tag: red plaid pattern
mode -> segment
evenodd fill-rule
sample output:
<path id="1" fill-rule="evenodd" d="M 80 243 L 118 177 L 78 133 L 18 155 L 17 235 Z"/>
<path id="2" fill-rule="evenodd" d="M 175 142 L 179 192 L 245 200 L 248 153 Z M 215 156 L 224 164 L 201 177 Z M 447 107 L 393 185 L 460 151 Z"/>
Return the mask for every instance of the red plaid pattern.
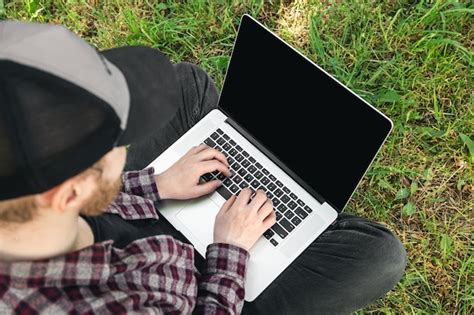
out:
<path id="1" fill-rule="evenodd" d="M 133 313 L 156 314 L 240 314 L 244 303 L 244 282 L 249 255 L 248 251 L 235 245 L 220 243 L 208 244 L 206 255 L 207 264 L 202 274 L 194 267 L 194 250 L 192 245 L 179 241 L 168 235 L 159 235 L 136 240 L 123 249 L 115 248 L 111 239 L 65 255 L 42 260 L 8 263 L 0 262 L 0 314 L 65 314 L 116 314 Z M 105 212 L 116 213 L 125 219 L 160 218 L 152 202 L 160 199 L 154 179 L 154 168 L 150 167 L 143 170 L 126 172 L 122 174 L 123 184 L 122 190 Z"/>

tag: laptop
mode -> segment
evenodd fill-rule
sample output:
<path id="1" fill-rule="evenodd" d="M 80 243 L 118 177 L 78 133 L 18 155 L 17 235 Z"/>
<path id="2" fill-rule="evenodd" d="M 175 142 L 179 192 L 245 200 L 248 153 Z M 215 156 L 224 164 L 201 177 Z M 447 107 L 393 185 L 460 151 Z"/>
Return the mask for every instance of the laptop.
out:
<path id="1" fill-rule="evenodd" d="M 333 222 L 344 208 L 393 127 L 391 120 L 249 15 L 245 13 L 241 20 L 217 108 L 211 111 L 151 163 L 157 174 L 167 169 L 192 147 L 204 143 L 225 153 L 233 174 L 229 179 L 219 172 L 203 174 L 202 181 L 220 178 L 224 184 L 211 194 L 192 200 L 166 200 L 158 211 L 193 244 L 198 253 L 205 257 L 207 244 L 213 243 L 214 222 L 216 214 L 227 199 L 245 187 L 262 188 L 272 200 L 278 221 L 265 232 L 249 251 L 250 255 L 245 281 L 245 301 L 253 301 Z"/>

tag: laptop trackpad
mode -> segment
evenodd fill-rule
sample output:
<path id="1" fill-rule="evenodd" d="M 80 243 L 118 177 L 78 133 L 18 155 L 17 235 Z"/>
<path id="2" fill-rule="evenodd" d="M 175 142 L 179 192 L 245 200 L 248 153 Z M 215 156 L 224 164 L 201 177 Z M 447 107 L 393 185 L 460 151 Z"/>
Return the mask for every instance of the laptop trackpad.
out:
<path id="1" fill-rule="evenodd" d="M 192 200 L 181 210 L 175 215 L 187 229 L 194 235 L 196 239 L 200 241 L 204 247 L 213 242 L 213 237 L 215 218 L 220 208 L 219 206 L 215 204 L 209 196 L 205 196 L 200 198 Z M 186 231 L 181 232 L 186 236 Z M 193 241 L 188 237 L 192 243 Z"/>

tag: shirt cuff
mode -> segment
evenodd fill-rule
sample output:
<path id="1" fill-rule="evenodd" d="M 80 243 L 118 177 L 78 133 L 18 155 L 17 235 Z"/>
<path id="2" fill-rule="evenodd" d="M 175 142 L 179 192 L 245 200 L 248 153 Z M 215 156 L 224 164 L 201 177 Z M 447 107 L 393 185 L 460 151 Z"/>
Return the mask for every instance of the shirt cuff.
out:
<path id="1" fill-rule="evenodd" d="M 237 278 L 245 279 L 245 277 L 248 261 L 250 257 L 250 253 L 246 250 L 236 245 L 225 243 L 212 243 L 208 245 L 206 250 L 207 272 L 214 273 L 224 273 L 232 277 Z"/>
<path id="2" fill-rule="evenodd" d="M 157 187 L 154 172 L 154 167 L 149 167 L 141 170 L 122 172 L 122 179 L 123 185 L 121 191 L 125 193 L 146 198 L 151 200 L 155 202 L 161 200 Z"/>

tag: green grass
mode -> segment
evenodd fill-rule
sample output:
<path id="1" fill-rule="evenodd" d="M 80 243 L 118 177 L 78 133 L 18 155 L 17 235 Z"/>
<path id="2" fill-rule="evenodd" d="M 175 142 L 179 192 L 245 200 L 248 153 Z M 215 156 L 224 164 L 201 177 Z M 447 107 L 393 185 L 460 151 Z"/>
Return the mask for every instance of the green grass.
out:
<path id="1" fill-rule="evenodd" d="M 162 2 L 149 0 L 121 1 L 5 1 L 4 7 L 0 1 L 0 18 L 28 20 L 63 24 L 100 49 L 126 45 L 146 45 L 158 48 L 176 62 L 184 60 L 198 64 L 208 71 L 221 88 L 240 17 L 244 12 L 253 15 L 394 120 L 394 129 L 348 206 L 348 211 L 385 223 L 401 238 L 408 250 L 409 262 L 405 275 L 398 285 L 384 297 L 360 313 L 443 313 L 472 314 L 474 309 L 473 234 L 474 185 L 473 176 L 474 149 L 473 86 L 473 4 L 469 1 L 410 1 L 402 0 L 358 1 L 354 0 L 338 1 L 200 1 Z"/>

